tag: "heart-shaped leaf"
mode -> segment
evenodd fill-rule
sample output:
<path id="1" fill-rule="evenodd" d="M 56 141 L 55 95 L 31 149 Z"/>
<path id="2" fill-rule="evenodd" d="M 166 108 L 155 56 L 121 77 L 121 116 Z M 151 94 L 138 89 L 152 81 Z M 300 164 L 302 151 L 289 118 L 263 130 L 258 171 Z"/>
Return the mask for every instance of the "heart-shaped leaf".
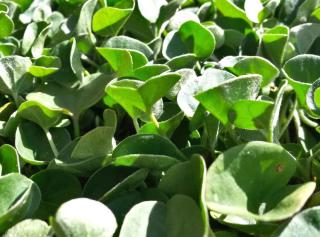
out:
<path id="1" fill-rule="evenodd" d="M 210 57 L 214 50 L 216 42 L 213 33 L 200 24 L 194 21 L 187 21 L 181 25 L 178 31 L 171 31 L 166 37 L 164 41 L 163 46 L 162 53 L 168 60 L 181 55 L 191 53 L 195 54 L 199 59 L 204 59 Z"/>
<path id="2" fill-rule="evenodd" d="M 200 102 L 193 97 L 199 93 L 207 90 L 211 88 L 215 87 L 224 82 L 230 79 L 235 78 L 235 76 L 225 71 L 217 69 L 209 68 L 203 72 L 203 76 L 197 78 L 194 72 L 185 80 L 183 80 L 180 91 L 178 93 L 177 98 L 177 102 L 180 108 L 185 114 L 185 115 L 189 117 L 193 117 Z"/>
<path id="3" fill-rule="evenodd" d="M 148 61 L 145 55 L 139 51 L 135 50 L 131 50 L 118 48 L 97 48 L 98 52 L 107 60 L 115 72 L 117 73 L 118 77 L 122 77 L 135 75 L 134 74 L 134 70 L 139 68 L 147 64 Z"/>
<path id="4" fill-rule="evenodd" d="M 147 113 L 148 116 L 152 111 L 152 106 L 164 96 L 167 94 L 168 90 L 174 86 L 180 78 L 180 75 L 175 73 L 169 73 L 156 76 L 151 78 L 144 82 L 139 81 L 135 80 L 128 80 L 128 79 L 117 81 L 108 85 L 106 89 L 107 94 L 109 95 L 123 107 L 129 114 L 133 118 L 141 117 L 142 113 Z"/>
<path id="5" fill-rule="evenodd" d="M 297 164 L 294 158 L 285 150 L 280 146 L 275 144 L 255 141 L 229 149 L 218 157 L 209 169 L 207 177 L 206 200 L 209 209 L 222 214 L 237 216 L 247 219 L 251 219 L 265 221 L 273 221 L 282 220 L 292 216 L 301 209 L 314 190 L 315 184 L 311 182 L 303 184 L 286 185 L 295 172 Z"/>
<path id="6" fill-rule="evenodd" d="M 246 100 L 255 99 L 260 88 L 261 76 L 252 74 L 252 75 L 243 76 L 228 80 L 211 89 L 200 93 L 195 96 L 196 99 L 210 112 L 224 124 L 230 123 L 230 110 L 235 103 L 240 100 Z"/>
<path id="7" fill-rule="evenodd" d="M 241 56 L 235 57 L 230 56 L 223 58 L 219 63 L 221 66 L 227 69 L 237 76 L 240 76 L 248 74 L 258 74 L 262 76 L 262 80 L 261 85 L 262 87 L 266 86 L 275 80 L 279 75 L 279 70 L 271 63 L 267 60 L 261 57 L 253 56 Z"/>

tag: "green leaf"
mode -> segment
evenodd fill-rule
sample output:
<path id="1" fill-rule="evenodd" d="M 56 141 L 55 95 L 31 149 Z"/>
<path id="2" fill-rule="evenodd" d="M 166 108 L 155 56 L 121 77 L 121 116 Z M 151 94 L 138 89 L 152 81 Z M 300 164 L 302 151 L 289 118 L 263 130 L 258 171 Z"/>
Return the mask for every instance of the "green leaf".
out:
<path id="1" fill-rule="evenodd" d="M 319 6 L 319 4 L 318 0 L 306 0 L 304 1 L 303 1 L 296 11 L 296 16 L 294 20 L 291 24 L 294 25 L 296 25 L 300 23 L 305 23 L 312 12 L 315 9 Z"/>
<path id="2" fill-rule="evenodd" d="M 320 84 L 320 80 L 318 79 L 311 85 L 306 95 L 306 103 L 309 109 L 314 113 L 318 115 L 320 114 L 320 95 L 319 90 Z"/>
<path id="3" fill-rule="evenodd" d="M 246 144 L 233 147 L 219 156 L 211 166 L 208 171 L 207 180 L 206 197 L 207 205 L 209 209 L 222 214 L 237 216 L 250 220 L 271 221 L 279 221 L 290 217 L 300 210 L 314 190 L 315 184 L 311 182 L 303 184 L 286 185 L 295 172 L 297 165 L 295 159 L 286 151 L 280 146 L 275 144 L 255 141 Z"/>
<path id="4" fill-rule="evenodd" d="M 162 53 L 167 59 L 171 59 L 177 56 L 179 56 L 184 54 L 191 53 L 195 54 L 198 58 L 203 59 L 210 57 L 214 50 L 216 42 L 213 33 L 200 24 L 194 21 L 187 21 L 181 25 L 178 31 L 172 31 L 165 37 Z"/>
<path id="5" fill-rule="evenodd" d="M 50 29 L 51 25 L 46 25 L 39 34 L 37 38 L 35 40 L 31 48 L 31 53 L 33 57 L 38 58 L 42 55 L 45 42 L 46 39 Z"/>
<path id="6" fill-rule="evenodd" d="M 316 236 L 320 234 L 319 217 L 320 210 L 318 206 L 313 208 L 307 209 L 298 214 L 291 219 L 289 223 L 285 225 L 280 227 L 272 236 L 273 237 L 285 237 L 300 236 L 301 234 L 306 237 L 311 237 Z"/>
<path id="7" fill-rule="evenodd" d="M 46 130 L 56 125 L 61 121 L 62 115 L 62 110 L 53 110 L 36 101 L 26 101 L 21 104 L 18 109 L 18 115 L 27 120 L 29 120 L 37 124 L 42 128 Z"/>
<path id="8" fill-rule="evenodd" d="M 231 123 L 235 125 L 238 128 L 251 130 L 264 129 L 268 129 L 268 124 L 270 121 L 273 108 L 273 103 L 269 101 L 239 100 L 232 106 L 230 114 L 232 114 L 233 118 L 229 118 Z"/>
<path id="9" fill-rule="evenodd" d="M 167 72 L 171 69 L 169 67 L 163 64 L 158 64 L 148 65 L 147 63 L 147 65 L 140 67 L 134 70 L 134 75 L 132 76 L 136 78 L 139 80 L 145 81 L 151 78 L 161 74 L 165 72 Z"/>
<path id="10" fill-rule="evenodd" d="M 302 24 L 294 27 L 290 29 L 290 42 L 294 45 L 296 49 L 298 54 L 304 54 L 308 53 L 313 44 L 320 35 L 320 24 L 306 23 L 307 24 Z"/>
<path id="11" fill-rule="evenodd" d="M 143 17 L 147 19 L 150 23 L 155 23 L 157 20 L 160 14 L 160 11 L 161 7 L 167 4 L 166 0 L 138 0 L 137 3 L 140 11 Z"/>
<path id="12" fill-rule="evenodd" d="M 302 106 L 306 107 L 306 96 L 311 84 L 315 82 L 319 77 L 320 79 L 320 74 L 318 69 L 320 65 L 320 57 L 315 55 L 310 55 L 307 54 L 303 55 L 299 55 L 287 61 L 283 68 L 285 72 L 290 84 L 294 89 L 297 95 L 299 101 Z"/>
<path id="13" fill-rule="evenodd" d="M 155 201 L 145 201 L 147 202 L 142 202 L 136 205 L 127 213 L 122 226 L 119 237 L 147 236 L 152 234 L 152 236 L 157 237 L 167 236 L 167 229 L 165 224 L 166 218 L 166 207 L 163 203 Z"/>
<path id="14" fill-rule="evenodd" d="M 22 175 L 14 173 L 16 174 L 10 174 L 0 177 L 0 192 L 2 193 L 1 197 L 0 210 L 0 233 L 2 233 L 12 226 L 17 223 L 24 218 L 33 214 L 33 213 L 38 207 L 41 198 L 41 194 L 39 189 L 37 185 L 29 179 Z"/>
<path id="15" fill-rule="evenodd" d="M 40 189 L 42 196 L 41 202 L 39 207 L 35 213 L 34 216 L 45 220 L 50 216 L 54 215 L 59 206 L 63 203 L 71 199 L 76 198 L 81 196 L 82 187 L 80 183 L 76 177 L 66 172 L 58 170 L 43 170 L 35 174 L 30 179 L 37 184 Z"/>
<path id="16" fill-rule="evenodd" d="M 58 237 L 70 237 L 74 236 L 83 237 L 87 236 L 96 237 L 104 236 L 107 237 L 112 237 L 117 228 L 117 223 L 115 218 L 113 214 L 108 207 L 99 202 L 90 199 L 82 198 L 78 198 L 69 201 L 61 205 L 56 214 L 54 220 L 53 224 L 53 228 L 57 236 Z"/>
<path id="17" fill-rule="evenodd" d="M 95 37 L 92 32 L 92 19 L 95 8 L 97 4 L 97 0 L 90 0 L 85 2 L 82 6 L 79 17 L 78 22 L 74 30 L 76 35 L 77 41 L 81 43 L 82 47 L 78 47 L 83 51 L 86 52 L 94 45 L 96 41 Z"/>
<path id="18" fill-rule="evenodd" d="M 139 51 L 135 50 L 130 50 L 118 48 L 97 48 L 98 52 L 108 61 L 114 71 L 117 73 L 118 77 L 122 77 L 135 75 L 134 74 L 134 70 L 147 64 L 148 60 L 147 60 L 146 56 Z"/>
<path id="19" fill-rule="evenodd" d="M 20 163 L 19 156 L 15 148 L 12 146 L 8 144 L 5 144 L 0 147 L 0 164 L 2 168 L 2 175 L 5 175 L 11 173 L 20 173 Z"/>
<path id="20" fill-rule="evenodd" d="M 81 53 L 79 49 L 77 47 L 77 43 L 75 38 L 72 39 L 72 44 L 70 54 L 70 64 L 72 72 L 75 74 L 78 79 L 78 80 L 83 81 L 84 79 L 84 74 L 83 76 L 84 70 L 84 69 L 80 59 L 81 55 Z"/>
<path id="21" fill-rule="evenodd" d="M 123 0 L 122 2 L 124 3 L 122 8 L 121 6 L 117 7 L 117 5 L 104 7 L 99 9 L 93 16 L 92 25 L 93 32 L 103 36 L 112 36 L 117 35 L 128 19 L 134 8 L 135 2 L 136 1 L 130 0 Z"/>
<path id="22" fill-rule="evenodd" d="M 245 2 L 244 6 L 245 12 L 247 16 L 252 22 L 256 23 L 260 23 L 259 15 L 262 10 L 263 12 L 263 5 L 261 1 L 259 0 L 245 0 Z"/>
<path id="23" fill-rule="evenodd" d="M 61 62 L 59 58 L 58 57 L 50 56 L 41 56 L 41 57 L 36 59 L 34 63 L 29 69 L 29 73 L 36 77 L 45 77 L 52 74 L 56 72 L 60 69 L 61 66 Z"/>
<path id="24" fill-rule="evenodd" d="M 164 96 L 166 95 L 170 88 L 174 86 L 180 78 L 180 75 L 175 73 L 168 73 L 153 77 L 144 82 L 133 80 L 122 80 L 111 83 L 107 86 L 106 91 L 108 95 L 109 95 L 123 107 L 129 114 L 133 118 L 141 117 L 141 113 L 146 112 L 148 116 L 152 110 L 152 106 Z"/>
<path id="25" fill-rule="evenodd" d="M 265 59 L 261 57 L 255 56 L 238 56 L 236 57 L 230 56 L 223 58 L 219 63 L 221 66 L 227 69 L 237 76 L 240 76 L 248 74 L 258 74 L 262 76 L 262 80 L 261 85 L 262 87 L 266 86 L 275 80 L 279 75 L 279 70 L 272 63 Z"/>
<path id="26" fill-rule="evenodd" d="M 175 158 L 182 161 L 186 160 L 185 156 L 181 152 L 170 140 L 164 137 L 158 135 L 152 134 L 146 135 L 148 134 L 139 134 L 137 135 L 129 136 L 121 142 L 118 145 L 114 150 L 112 154 L 114 158 L 129 155 L 138 154 L 157 155 L 161 155 L 170 157 Z"/>
<path id="27" fill-rule="evenodd" d="M 144 154 L 129 154 L 127 155 L 119 156 L 114 158 L 114 161 L 111 163 L 116 166 L 123 166 L 130 167 L 143 168 L 151 170 L 161 170 L 159 171 L 166 170 L 180 161 L 175 158 L 168 156 L 164 155 Z"/>
<path id="28" fill-rule="evenodd" d="M 34 43 L 34 42 L 36 39 L 38 32 L 38 24 L 34 22 L 28 24 L 25 30 L 22 41 L 21 50 L 23 55 L 26 55 L 29 51 Z"/>
<path id="29" fill-rule="evenodd" d="M 224 124 L 230 123 L 230 111 L 232 107 L 237 101 L 242 100 L 254 100 L 258 93 L 260 88 L 261 76 L 253 74 L 251 75 L 243 76 L 228 80 L 211 89 L 200 93 L 195 96 L 196 99 L 210 112 Z"/>
<path id="30" fill-rule="evenodd" d="M 24 77 L 32 63 L 30 59 L 25 57 L 17 56 L 10 56 L 6 57 L 0 58 L 0 91 L 13 97 L 16 102 L 17 102 L 19 93 L 24 89 L 23 86 Z"/>
<path id="31" fill-rule="evenodd" d="M 34 219 L 27 219 L 20 222 L 9 229 L 3 236 L 4 237 L 23 237 L 21 236 L 28 237 L 48 237 L 51 229 L 46 222 L 40 220 Z"/>
<path id="32" fill-rule="evenodd" d="M 10 55 L 14 54 L 17 48 L 15 44 L 9 43 L 0 43 L 0 53 L 1 57 L 6 56 L 10 56 Z"/>
<path id="33" fill-rule="evenodd" d="M 0 23 L 1 27 L 0 32 L 0 39 L 3 38 L 8 37 L 13 32 L 14 28 L 14 23 L 10 17 L 4 12 L 0 12 Z"/>
<path id="34" fill-rule="evenodd" d="M 194 73 L 186 80 L 181 83 L 181 88 L 177 96 L 177 102 L 180 108 L 185 114 L 185 115 L 189 117 L 193 117 L 200 102 L 193 97 L 199 93 L 207 90 L 211 88 L 215 87 L 224 82 L 230 79 L 235 78 L 235 76 L 225 71 L 217 69 L 209 68 L 202 73 L 204 74 L 200 77 L 196 77 Z"/>
<path id="35" fill-rule="evenodd" d="M 289 37 L 289 31 L 288 27 L 280 25 L 268 30 L 263 34 L 262 41 L 262 47 L 261 47 L 263 54 L 264 55 L 274 63 L 275 65 L 280 66 L 282 65 L 284 57 L 285 48 L 287 44 Z"/>
<path id="36" fill-rule="evenodd" d="M 136 39 L 125 36 L 116 36 L 107 40 L 101 47 L 112 48 L 118 48 L 132 50 L 138 51 L 143 54 L 149 59 L 151 59 L 153 54 L 153 52 L 151 48 L 146 44 Z"/>
<path id="37" fill-rule="evenodd" d="M 104 201 L 111 197 L 115 197 L 115 194 L 120 195 L 127 192 L 129 190 L 133 190 L 137 187 L 142 184 L 148 173 L 146 170 L 138 170 L 134 168 L 129 167 L 117 166 L 109 165 L 98 170 L 91 176 L 86 184 L 85 184 L 83 192 L 83 196 L 93 199 L 98 200 L 104 196 Z"/>
<path id="38" fill-rule="evenodd" d="M 109 203 L 113 200 L 122 195 L 126 194 L 128 191 L 133 190 L 142 185 L 144 181 L 148 175 L 148 170 L 144 169 L 140 169 L 136 171 L 130 167 L 131 171 L 129 174 L 128 167 L 123 167 L 109 166 L 109 168 L 103 169 L 94 174 L 87 184 L 85 188 L 91 190 L 95 191 L 93 196 L 97 196 L 96 198 L 100 201 L 105 203 Z M 108 172 L 108 178 L 111 182 L 106 184 L 104 180 L 103 183 L 97 190 L 97 188 L 93 189 L 92 185 L 101 183 L 100 177 L 105 174 Z M 125 168 L 128 171 L 124 173 L 124 176 L 119 176 L 119 174 L 115 174 L 114 171 L 126 171 Z M 92 197 L 92 194 L 88 195 Z"/>
<path id="39" fill-rule="evenodd" d="M 139 134 L 153 134 L 164 135 L 170 138 L 182 121 L 185 115 L 181 112 L 176 104 L 168 102 L 164 104 L 164 110 L 159 119 L 158 118 L 159 124 L 159 128 L 158 128 L 151 122 L 144 124 L 139 130 Z"/>
<path id="40" fill-rule="evenodd" d="M 213 34 L 199 23 L 192 21 L 188 21 L 181 25 L 179 29 L 179 35 L 184 42 L 191 41 L 193 42 L 193 47 L 192 52 L 198 57 L 202 59 L 211 56 L 215 47 L 216 42 Z"/>
<path id="41" fill-rule="evenodd" d="M 177 194 L 182 194 L 191 197 L 197 204 L 199 206 L 202 213 L 202 217 L 201 218 L 206 227 L 205 228 L 209 231 L 209 220 L 204 198 L 204 186 L 206 173 L 206 169 L 204 161 L 202 157 L 198 156 L 193 156 L 195 157 L 191 157 L 190 161 L 184 162 L 171 167 L 166 173 L 159 183 L 159 188 L 165 192 L 169 197 L 171 197 Z"/>
<path id="42" fill-rule="evenodd" d="M 105 157 L 110 153 L 112 152 L 113 146 L 113 136 L 115 131 L 115 127 L 109 127 L 103 126 L 105 127 L 98 127 L 94 129 L 93 129 L 81 137 L 77 144 L 74 148 L 71 154 L 71 159 L 79 160 L 83 159 L 87 159 L 93 157 Z"/>
<path id="43" fill-rule="evenodd" d="M 153 236 L 164 236 L 173 237 L 184 236 L 188 237 L 197 236 L 203 236 L 205 232 L 203 222 L 202 224 L 200 211 L 192 199 L 183 195 L 175 195 L 166 205 L 160 202 L 152 201 L 148 201 L 137 204 L 132 208 L 126 216 L 120 232 L 120 237 L 143 236 L 148 236 L 151 232 Z M 178 212 L 180 218 L 176 218 Z M 184 225 L 184 229 L 180 227 Z"/>
<path id="44" fill-rule="evenodd" d="M 31 164 L 36 165 L 42 165 L 46 164 L 51 160 L 55 158 L 52 148 L 44 131 L 37 125 L 31 122 L 27 121 L 21 122 L 16 131 L 15 140 L 15 146 L 19 154 L 24 161 Z M 48 132 L 52 135 L 52 140 L 56 146 L 58 151 L 64 147 L 70 140 L 70 136 L 68 132 L 62 128 L 60 129 L 52 129 Z"/>
<path id="45" fill-rule="evenodd" d="M 177 70 L 185 68 L 193 68 L 197 61 L 196 55 L 192 54 L 183 54 L 185 55 L 178 56 L 171 59 L 167 62 L 167 64 L 171 69 L 172 70 Z"/>
<path id="46" fill-rule="evenodd" d="M 35 91 L 27 95 L 27 100 L 40 101 L 44 105 L 49 108 L 54 109 L 63 109 L 69 111 L 69 115 L 70 114 L 76 117 L 80 115 L 84 111 L 89 108 L 100 100 L 104 95 L 104 88 L 107 83 L 111 80 L 111 75 L 97 73 L 88 76 L 84 78 L 84 82 L 78 87 L 66 87 L 53 82 L 39 86 L 36 91 Z"/>
<path id="47" fill-rule="evenodd" d="M 228 0 L 216 0 L 215 4 L 219 12 L 223 17 L 220 25 L 220 22 L 217 24 L 223 27 L 230 28 L 238 30 L 242 32 L 244 32 L 246 28 L 251 28 L 252 24 L 250 20 L 247 17 L 245 12 L 240 8 L 230 1 Z"/>

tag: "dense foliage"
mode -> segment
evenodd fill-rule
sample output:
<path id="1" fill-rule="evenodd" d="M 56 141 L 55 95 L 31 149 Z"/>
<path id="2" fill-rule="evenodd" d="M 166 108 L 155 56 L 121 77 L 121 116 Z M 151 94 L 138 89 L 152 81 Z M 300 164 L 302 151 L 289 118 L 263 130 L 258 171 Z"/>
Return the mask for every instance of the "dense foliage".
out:
<path id="1" fill-rule="evenodd" d="M 252 236 L 293 237 L 320 237 L 320 142 L 320 0 L 50 0 L 0 0 L 0 235 L 7 237 L 230 237 Z"/>

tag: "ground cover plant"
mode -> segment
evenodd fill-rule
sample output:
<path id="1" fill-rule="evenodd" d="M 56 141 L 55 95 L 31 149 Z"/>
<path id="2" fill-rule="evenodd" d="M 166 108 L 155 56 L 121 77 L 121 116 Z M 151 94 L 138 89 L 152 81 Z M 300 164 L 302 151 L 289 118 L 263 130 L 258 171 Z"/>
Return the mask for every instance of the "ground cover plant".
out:
<path id="1" fill-rule="evenodd" d="M 313 0 L 0 0 L 0 235 L 6 237 L 240 237 L 248 236 L 275 237 L 320 237 L 320 194 L 319 190 L 320 170 L 320 1 Z"/>

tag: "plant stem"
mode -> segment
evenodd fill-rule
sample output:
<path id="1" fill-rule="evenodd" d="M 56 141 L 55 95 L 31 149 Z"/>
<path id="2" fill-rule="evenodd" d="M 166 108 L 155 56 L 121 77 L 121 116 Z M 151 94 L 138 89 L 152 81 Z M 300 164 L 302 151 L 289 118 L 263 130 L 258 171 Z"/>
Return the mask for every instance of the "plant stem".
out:
<path id="1" fill-rule="evenodd" d="M 319 124 L 315 122 L 308 118 L 305 114 L 303 110 L 299 109 L 298 112 L 300 119 L 303 123 L 310 127 L 316 128 L 318 125 Z"/>
<path id="2" fill-rule="evenodd" d="M 136 118 L 133 118 L 133 123 L 136 133 L 138 133 L 140 129 L 140 127 L 138 122 Z"/>
<path id="3" fill-rule="evenodd" d="M 73 127 L 74 135 L 75 138 L 78 138 L 80 135 L 79 119 L 79 116 L 74 115 L 72 118 Z"/>
<path id="4" fill-rule="evenodd" d="M 150 118 L 153 123 L 156 127 L 158 130 L 160 127 L 159 122 L 157 120 L 154 114 L 152 112 L 150 115 Z"/>
<path id="5" fill-rule="evenodd" d="M 96 68 L 99 68 L 99 65 L 85 55 L 83 53 L 81 56 L 82 61 L 83 60 L 92 66 Z"/>
<path id="6" fill-rule="evenodd" d="M 281 84 L 278 91 L 274 104 L 274 108 L 271 115 L 271 121 L 268 127 L 267 136 L 267 141 L 271 143 L 278 143 L 278 141 L 279 137 L 275 137 L 275 131 L 278 125 L 279 121 L 278 122 L 281 106 L 282 106 L 283 96 L 285 92 L 288 82 L 287 80 L 284 80 Z"/>
<path id="7" fill-rule="evenodd" d="M 295 109 L 296 111 L 297 105 L 297 100 L 295 99 L 293 106 L 285 123 L 283 126 L 279 135 L 279 138 L 281 138 L 287 129 L 289 125 L 292 120 L 294 113 Z"/>
<path id="8" fill-rule="evenodd" d="M 305 143 L 305 135 L 304 131 L 301 126 L 301 121 L 297 110 L 294 110 L 294 112 L 293 119 L 296 130 L 296 133 L 300 143 L 302 147 L 307 154 L 308 150 L 308 149 Z"/>
<path id="9" fill-rule="evenodd" d="M 48 141 L 53 153 L 54 153 L 54 155 L 56 158 L 59 154 L 58 150 L 54 142 L 51 134 L 49 130 L 47 129 L 43 129 L 47 138 Z"/>

